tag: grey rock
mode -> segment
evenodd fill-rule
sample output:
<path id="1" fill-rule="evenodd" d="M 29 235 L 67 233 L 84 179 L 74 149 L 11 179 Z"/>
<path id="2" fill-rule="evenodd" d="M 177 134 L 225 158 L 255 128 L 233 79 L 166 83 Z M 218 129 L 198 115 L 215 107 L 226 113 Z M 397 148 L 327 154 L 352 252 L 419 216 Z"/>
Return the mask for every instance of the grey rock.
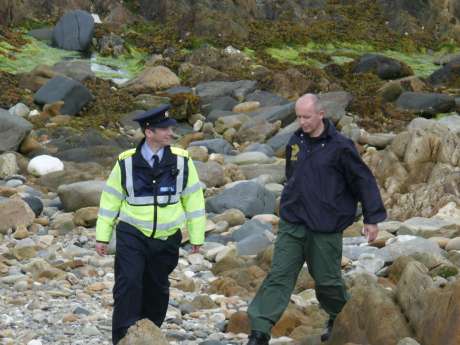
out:
<path id="1" fill-rule="evenodd" d="M 51 27 L 45 27 L 43 28 L 35 29 L 31 30 L 27 33 L 28 35 L 33 37 L 38 40 L 45 41 L 50 41 L 52 40 L 53 30 L 55 28 Z"/>
<path id="2" fill-rule="evenodd" d="M 17 104 L 10 108 L 8 111 L 13 115 L 25 118 L 26 117 L 27 117 L 30 111 L 29 107 L 22 103 L 17 103 Z"/>
<path id="3" fill-rule="evenodd" d="M 21 142 L 27 135 L 33 127 L 31 123 L 24 119 L 20 117 L 13 115 L 8 111 L 0 108 L 0 152 L 9 151 L 17 151 Z"/>
<path id="4" fill-rule="evenodd" d="M 447 127 L 451 132 L 458 134 L 460 133 L 460 116 L 456 114 L 454 115 L 446 116 L 441 118 L 438 122 L 438 123 L 443 125 Z"/>
<path id="5" fill-rule="evenodd" d="M 18 172 L 19 168 L 17 162 L 16 155 L 12 153 L 6 153 L 0 155 L 0 179 L 4 179 L 5 178 L 14 175 Z"/>
<path id="6" fill-rule="evenodd" d="M 193 94 L 193 89 L 189 87 L 183 86 L 177 86 L 168 89 L 163 92 L 166 96 L 173 96 L 179 94 Z"/>
<path id="7" fill-rule="evenodd" d="M 89 60 L 72 60 L 68 61 L 62 61 L 55 64 L 52 68 L 52 70 L 58 73 L 62 74 L 79 82 L 91 79 L 95 79 L 95 73 L 91 70 L 91 66 Z"/>
<path id="8" fill-rule="evenodd" d="M 295 110 L 295 103 L 294 102 L 278 106 L 266 107 L 253 112 L 247 114 L 253 118 L 262 119 L 266 121 L 271 122 L 281 121 L 282 125 L 284 126 L 290 123 L 296 119 Z"/>
<path id="9" fill-rule="evenodd" d="M 265 153 L 259 152 L 252 151 L 248 152 L 244 152 L 234 156 L 225 156 L 225 163 L 235 164 L 239 165 L 256 164 L 268 164 L 272 163 L 276 161 L 276 159 L 272 157 L 268 157 Z"/>
<path id="10" fill-rule="evenodd" d="M 215 109 L 211 111 L 210 112 L 207 116 L 207 120 L 213 122 L 217 121 L 220 117 L 223 117 L 233 115 L 238 115 L 238 113 L 235 113 L 231 111 L 216 109 Z"/>
<path id="11" fill-rule="evenodd" d="M 269 232 L 265 232 L 263 233 L 255 234 L 247 237 L 240 241 L 236 243 L 236 246 L 238 255 L 256 255 L 263 251 L 271 245 L 274 237 L 269 235 Z"/>
<path id="12" fill-rule="evenodd" d="M 382 79 L 395 79 L 404 77 L 412 74 L 410 70 L 402 63 L 392 58 L 387 57 L 382 55 L 374 54 L 366 54 L 361 57 L 356 65 L 353 69 L 353 73 L 374 73 Z"/>
<path id="13" fill-rule="evenodd" d="M 81 110 L 84 105 L 91 101 L 93 97 L 89 90 L 82 84 L 72 79 L 61 76 L 57 76 L 48 81 L 47 83 L 38 90 L 34 96 L 34 101 L 39 104 L 50 104 L 59 101 L 64 101 L 64 105 L 61 109 L 61 114 L 68 115 L 75 115 Z"/>
<path id="14" fill-rule="evenodd" d="M 251 92 L 255 89 L 256 81 L 242 80 L 234 82 L 220 81 L 215 81 L 203 83 L 198 84 L 195 89 L 197 94 L 201 99 L 201 104 L 209 104 L 214 100 L 219 97 L 226 96 L 232 96 L 239 99 L 247 94 Z"/>
<path id="15" fill-rule="evenodd" d="M 266 232 L 264 231 L 272 231 L 272 226 L 269 224 L 263 223 L 257 220 L 253 219 L 246 222 L 238 229 L 236 230 L 232 233 L 232 237 L 235 242 L 237 242 L 241 241 L 247 237 L 257 234 L 262 234 Z"/>
<path id="16" fill-rule="evenodd" d="M 378 255 L 382 257 L 386 262 L 392 262 L 396 260 L 399 256 L 405 256 L 417 253 L 429 253 L 436 256 L 441 256 L 442 252 L 437 243 L 429 240 L 413 236 L 409 236 L 399 236 L 389 243 L 384 247 L 378 250 Z"/>
<path id="17" fill-rule="evenodd" d="M 451 238 L 456 236 L 460 231 L 458 227 L 455 222 L 441 219 L 431 218 L 415 217 L 410 219 L 409 219 L 402 223 L 398 231 L 398 235 L 413 235 L 422 237 L 427 238 L 436 236 L 445 237 Z"/>
<path id="18" fill-rule="evenodd" d="M 456 60 L 445 65 L 439 69 L 435 71 L 428 77 L 428 81 L 434 86 L 440 87 L 438 86 L 448 85 L 455 82 L 460 75 L 460 60 Z"/>
<path id="19" fill-rule="evenodd" d="M 59 186 L 58 190 L 58 194 L 66 211 L 75 211 L 81 208 L 85 207 L 94 206 L 99 206 L 100 196 L 105 185 L 105 181 L 98 181 L 90 181 L 78 182 L 66 185 Z"/>
<path id="20" fill-rule="evenodd" d="M 420 345 L 420 343 L 416 341 L 416 340 L 412 338 L 407 337 L 398 341 L 397 345 Z"/>
<path id="21" fill-rule="evenodd" d="M 223 167 L 219 164 L 213 161 L 203 162 L 199 161 L 195 161 L 195 166 L 197 170 L 200 181 L 204 183 L 208 188 L 214 187 L 221 186 L 225 183 Z"/>
<path id="22" fill-rule="evenodd" d="M 203 106 L 204 113 L 206 114 L 216 110 L 232 111 L 233 107 L 238 104 L 237 100 L 230 96 L 224 96 L 216 98 L 209 105 Z"/>
<path id="23" fill-rule="evenodd" d="M 43 203 L 40 198 L 32 196 L 28 196 L 23 198 L 23 200 L 27 203 L 34 213 L 36 217 L 40 216 L 40 215 L 42 212 L 44 207 Z"/>
<path id="24" fill-rule="evenodd" d="M 90 46 L 93 37 L 94 29 L 94 20 L 90 13 L 81 10 L 69 11 L 63 16 L 60 19 L 53 30 L 52 41 L 53 45 L 65 50 L 86 51 Z"/>
<path id="25" fill-rule="evenodd" d="M 331 119 L 336 124 L 342 117 L 346 115 L 346 110 L 354 97 L 348 92 L 344 91 L 337 91 L 317 95 L 319 96 L 320 102 L 324 109 L 326 114 L 326 118 Z"/>
<path id="26" fill-rule="evenodd" d="M 367 246 L 366 246 L 345 245 L 343 247 L 342 254 L 349 259 L 354 260 L 358 260 L 359 257 L 364 254 L 373 254 L 375 255 L 379 252 L 378 248 Z"/>
<path id="27" fill-rule="evenodd" d="M 275 153 L 271 146 L 270 146 L 266 144 L 254 143 L 249 145 L 242 151 L 245 152 L 261 152 L 268 156 L 268 157 L 272 157 L 276 154 Z"/>
<path id="28" fill-rule="evenodd" d="M 274 213 L 276 200 L 275 199 L 275 195 L 267 190 L 262 186 L 253 182 L 242 182 L 231 188 L 227 189 L 222 193 L 207 199 L 206 204 L 206 210 L 210 212 L 221 213 L 227 209 L 236 208 L 242 211 L 248 218 L 258 214 Z"/>
<path id="29" fill-rule="evenodd" d="M 266 175 L 267 174 L 271 176 L 271 182 L 279 183 L 283 183 L 285 180 L 285 165 L 278 162 L 277 163 L 267 164 L 253 164 L 243 165 L 239 166 L 244 175 L 248 179 L 252 179 L 262 175 Z"/>
<path id="30" fill-rule="evenodd" d="M 261 107 L 269 107 L 283 105 L 288 103 L 290 102 L 286 99 L 275 94 L 265 91 L 257 90 L 251 93 L 252 94 L 247 95 L 245 101 L 255 101 L 259 102 Z"/>
<path id="31" fill-rule="evenodd" d="M 412 111 L 419 114 L 426 116 L 433 116 L 439 113 L 445 113 L 450 112 L 454 110 L 456 105 L 454 97 L 446 94 L 436 93 L 408 92 L 403 92 L 396 102 L 397 107 L 405 110 Z"/>
<path id="32" fill-rule="evenodd" d="M 223 139 L 210 139 L 208 140 L 203 140 L 191 142 L 189 146 L 203 146 L 207 147 L 209 153 L 214 153 L 229 154 L 232 152 L 233 148 L 230 143 Z"/>

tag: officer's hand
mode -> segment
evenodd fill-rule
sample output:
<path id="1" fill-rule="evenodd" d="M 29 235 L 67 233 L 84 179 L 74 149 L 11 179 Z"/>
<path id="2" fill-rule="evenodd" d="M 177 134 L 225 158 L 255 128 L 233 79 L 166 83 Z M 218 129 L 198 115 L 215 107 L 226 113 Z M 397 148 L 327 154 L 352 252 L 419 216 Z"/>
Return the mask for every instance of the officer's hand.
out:
<path id="1" fill-rule="evenodd" d="M 107 253 L 107 249 L 108 245 L 105 243 L 96 242 L 96 247 L 95 245 L 96 251 L 100 256 L 105 256 Z"/>
<path id="2" fill-rule="evenodd" d="M 363 230 L 362 231 L 363 235 L 367 238 L 368 242 L 372 242 L 373 241 L 377 238 L 379 230 L 377 225 L 375 224 L 364 224 Z"/>
<path id="3" fill-rule="evenodd" d="M 193 254 L 195 253 L 199 253 L 199 251 L 201 247 L 201 245 L 192 245 L 191 253 Z"/>

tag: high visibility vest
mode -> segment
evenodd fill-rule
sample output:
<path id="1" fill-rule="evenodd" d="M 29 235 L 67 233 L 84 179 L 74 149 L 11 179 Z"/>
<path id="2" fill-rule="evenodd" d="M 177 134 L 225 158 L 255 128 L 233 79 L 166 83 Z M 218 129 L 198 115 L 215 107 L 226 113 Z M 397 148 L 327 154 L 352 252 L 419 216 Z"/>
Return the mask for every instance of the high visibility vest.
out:
<path id="1" fill-rule="evenodd" d="M 146 236 L 163 239 L 168 237 L 183 227 L 187 226 L 191 243 L 198 245 L 204 243 L 205 215 L 205 207 L 202 186 L 195 167 L 186 150 L 173 147 L 165 147 L 165 153 L 161 162 L 166 161 L 167 166 L 150 168 L 140 156 L 140 144 L 137 149 L 132 149 L 121 153 L 107 181 L 101 196 L 99 212 L 96 227 L 96 240 L 102 242 L 109 242 L 112 235 L 113 228 L 117 221 L 121 221 L 131 224 Z M 139 161 L 146 166 L 139 167 Z"/>

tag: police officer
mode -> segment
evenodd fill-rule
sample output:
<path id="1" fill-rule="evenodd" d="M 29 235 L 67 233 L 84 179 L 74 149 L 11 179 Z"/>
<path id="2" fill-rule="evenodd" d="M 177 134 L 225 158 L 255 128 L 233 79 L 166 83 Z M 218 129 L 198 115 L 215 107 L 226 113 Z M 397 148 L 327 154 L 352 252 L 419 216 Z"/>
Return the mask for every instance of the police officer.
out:
<path id="1" fill-rule="evenodd" d="M 172 128 L 177 122 L 168 115 L 169 105 L 164 105 L 148 111 L 133 119 L 140 124 L 145 137 L 136 148 L 121 153 L 107 181 L 101 196 L 100 205 L 96 229 L 96 252 L 104 256 L 107 252 L 107 246 L 112 236 L 113 227 L 116 226 L 115 283 L 113 291 L 114 305 L 112 325 L 112 336 L 113 344 L 117 344 L 125 335 L 129 327 L 141 319 L 147 318 L 160 327 L 165 318 L 169 299 L 169 275 L 177 265 L 179 256 L 179 247 L 182 239 L 181 228 L 187 226 L 193 253 L 197 251 L 204 241 L 205 217 L 204 199 L 202 189 L 195 166 L 185 150 L 170 146 L 172 138 Z"/>
<path id="2" fill-rule="evenodd" d="M 330 336 L 335 318 L 347 301 L 348 296 L 341 274 L 342 242 L 342 231 L 354 222 L 358 200 L 362 203 L 364 218 L 364 233 L 371 242 L 378 234 L 377 224 L 387 217 L 376 182 L 370 170 L 361 159 L 352 141 L 338 133 L 331 122 L 324 118 L 325 113 L 315 95 L 307 94 L 298 99 L 295 108 L 299 128 L 292 136 L 286 148 L 286 174 L 287 182 L 281 195 L 279 232 L 275 244 L 271 270 L 262 284 L 248 309 L 252 329 L 248 345 L 268 345 L 271 328 L 280 318 L 287 307 L 299 273 L 305 261 L 315 282 L 315 292 L 321 306 L 329 315 L 329 321 L 321 340 L 326 341 Z"/>

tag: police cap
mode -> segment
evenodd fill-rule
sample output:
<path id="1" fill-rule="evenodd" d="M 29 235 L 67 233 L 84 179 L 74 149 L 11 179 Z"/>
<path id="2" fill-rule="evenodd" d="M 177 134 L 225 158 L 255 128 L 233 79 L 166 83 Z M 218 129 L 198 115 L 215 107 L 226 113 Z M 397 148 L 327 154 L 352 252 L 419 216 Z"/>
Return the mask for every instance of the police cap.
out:
<path id="1" fill-rule="evenodd" d="M 146 128 L 164 128 L 177 125 L 177 123 L 175 119 L 169 117 L 168 109 L 169 110 L 171 105 L 165 104 L 159 106 L 155 108 L 150 109 L 132 119 L 137 122 L 138 122 L 141 127 Z"/>

